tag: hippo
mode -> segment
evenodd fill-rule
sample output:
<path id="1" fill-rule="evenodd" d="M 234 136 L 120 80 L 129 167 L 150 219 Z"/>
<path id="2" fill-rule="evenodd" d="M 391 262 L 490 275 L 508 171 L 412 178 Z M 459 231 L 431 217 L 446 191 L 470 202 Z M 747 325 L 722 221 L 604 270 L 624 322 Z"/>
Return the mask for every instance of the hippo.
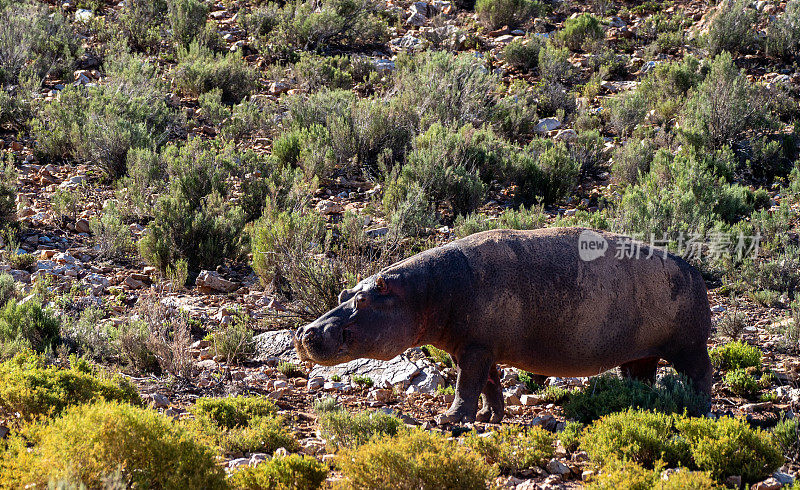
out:
<path id="1" fill-rule="evenodd" d="M 394 263 L 339 294 L 339 305 L 293 334 L 299 359 L 329 366 L 360 358 L 388 360 L 413 347 L 430 344 L 451 354 L 458 372 L 454 400 L 447 412 L 438 418 L 439 423 L 500 422 L 504 414 L 504 402 L 497 364 L 502 363 L 543 376 L 575 377 L 596 375 L 618 366 L 624 375 L 638 379 L 654 381 L 660 358 L 688 377 L 699 394 L 710 395 L 713 371 L 707 350 L 711 321 L 706 285 L 700 273 L 677 255 L 618 234 L 576 227 L 527 230 L 498 229 L 476 233 Z M 478 413 L 479 397 L 483 405 Z"/>

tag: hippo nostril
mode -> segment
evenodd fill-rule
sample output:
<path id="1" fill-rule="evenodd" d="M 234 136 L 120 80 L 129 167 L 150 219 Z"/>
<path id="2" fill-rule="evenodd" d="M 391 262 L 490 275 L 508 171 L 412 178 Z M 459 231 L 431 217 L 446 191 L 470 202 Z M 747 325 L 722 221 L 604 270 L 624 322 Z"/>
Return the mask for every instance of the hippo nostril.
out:
<path id="1" fill-rule="evenodd" d="M 318 334 L 316 330 L 312 329 L 305 329 L 307 330 L 303 331 L 301 337 L 303 341 L 308 342 L 312 341 L 316 338 Z"/>

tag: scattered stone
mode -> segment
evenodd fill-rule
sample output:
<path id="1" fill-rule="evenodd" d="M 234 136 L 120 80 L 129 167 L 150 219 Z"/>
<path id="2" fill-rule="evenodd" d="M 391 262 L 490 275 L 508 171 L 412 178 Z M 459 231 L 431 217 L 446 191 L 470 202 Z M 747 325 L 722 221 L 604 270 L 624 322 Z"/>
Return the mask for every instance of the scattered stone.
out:
<path id="1" fill-rule="evenodd" d="M 733 475 L 729 477 L 725 480 L 725 484 L 729 487 L 737 488 L 741 488 L 742 481 L 742 477 L 738 475 Z"/>
<path id="2" fill-rule="evenodd" d="M 78 219 L 75 224 L 75 228 L 76 232 L 81 233 L 90 233 L 91 230 L 90 225 L 88 220 L 84 219 Z"/>
<path id="3" fill-rule="evenodd" d="M 293 339 L 293 333 L 289 330 L 274 331 L 266 332 L 254 336 L 254 340 L 256 348 L 255 360 L 262 362 L 270 358 L 277 358 L 281 360 L 292 362 L 299 362 L 294 346 Z M 312 374 L 309 379 L 317 376 Z"/>
<path id="4" fill-rule="evenodd" d="M 169 399 L 165 396 L 157 393 L 155 393 L 150 396 L 150 398 L 152 401 L 152 405 L 156 408 L 165 408 L 169 407 L 170 403 Z"/>
<path id="5" fill-rule="evenodd" d="M 127 276 L 124 281 L 124 285 L 130 288 L 131 289 L 141 289 L 145 287 L 146 285 L 141 281 L 131 276 Z"/>
<path id="6" fill-rule="evenodd" d="M 6 439 L 10 432 L 10 429 L 3 425 L 0 425 L 0 439 Z"/>
<path id="7" fill-rule="evenodd" d="M 324 200 L 317 203 L 316 209 L 320 214 L 324 215 L 341 214 L 344 210 L 343 206 L 339 203 L 335 201 L 331 200 Z"/>
<path id="8" fill-rule="evenodd" d="M 238 284 L 223 278 L 220 274 L 215 271 L 211 271 L 203 270 L 198 276 L 195 283 L 201 293 L 210 294 L 217 292 L 230 293 L 238 288 Z"/>
<path id="9" fill-rule="evenodd" d="M 566 475 L 572 472 L 571 471 L 570 468 L 563 463 L 558 460 L 554 458 L 549 461 L 546 466 L 546 470 L 551 474 L 562 475 Z"/>
<path id="10" fill-rule="evenodd" d="M 561 122 L 555 118 L 543 118 L 545 119 L 540 119 L 535 128 L 536 131 L 542 133 L 548 132 L 557 129 L 561 126 Z"/>
<path id="11" fill-rule="evenodd" d="M 777 490 L 781 488 L 783 484 L 773 477 L 770 478 L 755 484 L 751 487 L 751 490 Z"/>
<path id="12" fill-rule="evenodd" d="M 540 396 L 527 394 L 520 397 L 521 404 L 527 406 L 533 406 L 537 405 L 541 403 L 541 399 Z"/>

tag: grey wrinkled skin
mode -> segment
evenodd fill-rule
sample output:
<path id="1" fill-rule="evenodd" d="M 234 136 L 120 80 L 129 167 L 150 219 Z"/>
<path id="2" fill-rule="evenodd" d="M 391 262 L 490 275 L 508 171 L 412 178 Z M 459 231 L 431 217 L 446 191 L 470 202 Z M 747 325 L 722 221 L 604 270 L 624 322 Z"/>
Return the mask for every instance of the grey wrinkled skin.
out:
<path id="1" fill-rule="evenodd" d="M 706 286 L 699 272 L 678 257 L 655 250 L 650 258 L 650 247 L 640 242 L 640 258 L 615 258 L 615 252 L 623 236 L 598 231 L 610 244 L 607 254 L 587 263 L 579 258 L 578 238 L 584 228 L 550 228 L 527 231 L 495 230 L 478 233 L 400 261 L 341 293 L 339 306 L 296 332 L 295 343 L 300 358 L 329 366 L 362 357 L 389 360 L 410 347 L 431 344 L 452 354 L 458 373 L 455 400 L 442 420 L 447 422 L 500 421 L 504 415 L 503 398 L 496 363 L 504 363 L 544 376 L 592 376 L 620 365 L 623 373 L 641 379 L 654 379 L 659 358 L 671 362 L 677 371 L 688 376 L 700 393 L 710 394 L 712 371 L 706 346 L 711 324 Z M 483 409 L 477 413 L 479 394 L 483 399 Z"/>

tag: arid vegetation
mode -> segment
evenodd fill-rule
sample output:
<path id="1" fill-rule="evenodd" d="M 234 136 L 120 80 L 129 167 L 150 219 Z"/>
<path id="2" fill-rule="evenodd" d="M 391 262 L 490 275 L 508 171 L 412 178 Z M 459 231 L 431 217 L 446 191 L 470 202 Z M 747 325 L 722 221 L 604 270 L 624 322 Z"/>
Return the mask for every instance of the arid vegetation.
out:
<path id="1" fill-rule="evenodd" d="M 403 1 L 367 0 L 274 1 L 128 0 L 124 2 L 0 0 L 0 487 L 9 488 L 443 488 L 517 487 L 698 488 L 790 485 L 800 466 L 800 440 L 796 415 L 800 403 L 800 1 L 476 0 Z M 612 372 L 589 378 L 544 378 L 501 365 L 506 414 L 503 424 L 437 425 L 434 417 L 452 401 L 456 372 L 451 356 L 431 345 L 411 350 L 393 365 L 372 362 L 327 369 L 303 365 L 291 350 L 291 332 L 338 304 L 338 293 L 395 261 L 472 233 L 497 228 L 531 229 L 552 226 L 583 226 L 624 233 L 683 255 L 706 279 L 715 327 L 708 348 L 716 371 L 710 405 L 664 362 L 655 384 L 619 378 Z"/>

